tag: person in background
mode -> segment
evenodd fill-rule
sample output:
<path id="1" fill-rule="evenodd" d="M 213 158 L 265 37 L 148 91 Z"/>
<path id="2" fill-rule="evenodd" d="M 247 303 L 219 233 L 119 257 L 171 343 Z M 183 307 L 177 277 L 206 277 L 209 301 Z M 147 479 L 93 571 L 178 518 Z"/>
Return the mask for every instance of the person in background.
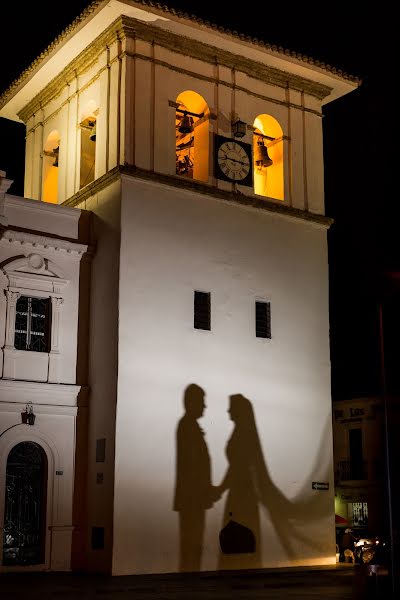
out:
<path id="1" fill-rule="evenodd" d="M 347 528 L 342 538 L 342 548 L 345 562 L 350 563 L 355 563 L 355 556 L 354 551 L 356 538 L 354 537 L 350 528 Z"/>

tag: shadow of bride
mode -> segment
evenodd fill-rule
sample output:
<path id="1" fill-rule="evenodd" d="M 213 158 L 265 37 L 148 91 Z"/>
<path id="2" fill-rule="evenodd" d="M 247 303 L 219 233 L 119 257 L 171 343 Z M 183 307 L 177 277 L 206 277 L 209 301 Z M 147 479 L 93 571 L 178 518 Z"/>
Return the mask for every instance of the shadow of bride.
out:
<path id="1" fill-rule="evenodd" d="M 319 540 L 307 532 L 308 526 L 317 519 L 329 516 L 333 509 L 330 495 L 321 496 L 321 492 L 313 492 L 310 484 L 299 492 L 293 500 L 288 499 L 274 483 L 268 470 L 263 454 L 251 402 L 240 394 L 230 395 L 229 415 L 234 424 L 234 428 L 226 446 L 226 452 L 228 467 L 224 478 L 217 490 L 220 496 L 227 490 L 224 512 L 223 528 L 220 533 L 220 546 L 219 569 L 237 568 L 244 563 L 249 568 L 262 568 L 262 558 L 260 520 L 260 508 L 266 512 L 288 559 L 295 558 L 297 553 L 296 545 L 313 549 L 315 553 L 322 551 Z M 321 438 L 319 451 L 316 455 L 316 465 L 311 469 L 310 476 L 317 469 L 319 457 L 323 456 L 323 446 L 326 442 L 327 429 Z M 254 541 L 253 548 L 249 551 L 249 541 L 253 535 Z M 323 476 L 329 479 L 327 465 Z M 321 473 L 320 464 L 317 471 Z"/>

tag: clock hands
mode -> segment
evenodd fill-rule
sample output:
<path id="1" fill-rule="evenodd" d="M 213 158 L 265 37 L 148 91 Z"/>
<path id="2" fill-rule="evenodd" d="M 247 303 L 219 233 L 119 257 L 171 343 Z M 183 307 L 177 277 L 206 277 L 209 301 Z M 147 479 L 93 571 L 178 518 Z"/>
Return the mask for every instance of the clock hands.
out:
<path id="1" fill-rule="evenodd" d="M 226 155 L 225 153 L 224 159 L 233 162 L 238 163 L 242 165 L 247 165 L 247 162 L 246 162 L 236 159 L 228 157 L 227 153 Z"/>

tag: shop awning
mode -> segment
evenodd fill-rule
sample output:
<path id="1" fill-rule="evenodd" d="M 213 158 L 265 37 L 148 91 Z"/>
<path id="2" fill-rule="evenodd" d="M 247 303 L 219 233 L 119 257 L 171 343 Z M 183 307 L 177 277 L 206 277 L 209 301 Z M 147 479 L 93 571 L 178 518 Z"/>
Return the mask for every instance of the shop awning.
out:
<path id="1" fill-rule="evenodd" d="M 348 520 L 343 517 L 339 515 L 335 514 L 335 524 L 340 525 L 346 525 L 348 524 Z"/>

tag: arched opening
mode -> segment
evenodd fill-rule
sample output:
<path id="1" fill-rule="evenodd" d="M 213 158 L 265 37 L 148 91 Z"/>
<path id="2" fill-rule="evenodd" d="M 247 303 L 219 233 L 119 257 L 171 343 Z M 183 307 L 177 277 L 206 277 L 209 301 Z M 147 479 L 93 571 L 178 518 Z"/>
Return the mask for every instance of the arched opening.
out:
<path id="1" fill-rule="evenodd" d="M 254 190 L 256 194 L 279 200 L 284 200 L 283 132 L 282 128 L 276 119 L 270 115 L 264 114 L 257 117 L 254 122 L 253 146 L 254 164 Z"/>
<path id="2" fill-rule="evenodd" d="M 3 565 L 34 565 L 44 563 L 46 518 L 47 457 L 43 449 L 35 442 L 23 442 L 18 444 L 10 451 L 7 462 L 6 473 L 5 508 L 3 546 Z"/>
<path id="3" fill-rule="evenodd" d="M 48 136 L 44 146 L 43 155 L 43 175 L 42 198 L 43 201 L 58 204 L 58 174 L 60 142 L 60 136 L 58 130 L 53 130 Z"/>
<path id="4" fill-rule="evenodd" d="M 204 99 L 197 93 L 189 90 L 181 93 L 176 100 L 177 105 L 176 112 L 176 174 L 198 180 L 207 182 L 209 175 L 209 109 Z"/>
<path id="5" fill-rule="evenodd" d="M 80 166 L 80 189 L 95 180 L 96 143 L 96 126 L 98 110 L 94 101 L 91 101 L 84 112 L 80 124 L 81 139 Z"/>

